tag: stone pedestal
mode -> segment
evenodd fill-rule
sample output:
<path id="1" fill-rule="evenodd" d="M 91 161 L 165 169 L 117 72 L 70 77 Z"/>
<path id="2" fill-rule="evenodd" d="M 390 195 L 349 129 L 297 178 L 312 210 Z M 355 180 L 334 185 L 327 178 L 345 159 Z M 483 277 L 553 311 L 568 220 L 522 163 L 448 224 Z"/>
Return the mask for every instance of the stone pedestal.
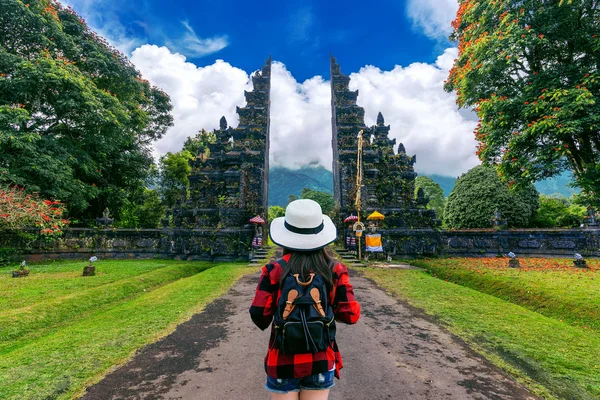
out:
<path id="1" fill-rule="evenodd" d="M 30 271 L 28 270 L 15 270 L 17 271 L 12 271 L 12 278 L 17 278 L 24 277 L 28 276 L 28 275 Z"/>
<path id="2" fill-rule="evenodd" d="M 581 259 L 577 260 L 574 260 L 573 262 L 574 266 L 578 268 L 582 268 L 586 269 L 589 268 L 587 264 L 585 259 Z"/>
<path id="3" fill-rule="evenodd" d="M 510 259 L 509 262 L 509 267 L 512 268 L 520 268 L 520 263 L 518 259 Z"/>
<path id="4" fill-rule="evenodd" d="M 94 276 L 95 274 L 95 267 L 93 266 L 85 266 L 83 272 L 83 276 Z"/>

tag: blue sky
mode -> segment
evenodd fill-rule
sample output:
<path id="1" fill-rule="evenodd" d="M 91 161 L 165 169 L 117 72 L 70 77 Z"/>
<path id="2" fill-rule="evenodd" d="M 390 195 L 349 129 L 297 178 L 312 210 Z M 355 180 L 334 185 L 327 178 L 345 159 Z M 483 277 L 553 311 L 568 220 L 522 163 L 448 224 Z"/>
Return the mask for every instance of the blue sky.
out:
<path id="1" fill-rule="evenodd" d="M 358 103 L 366 109 L 366 125 L 374 124 L 377 113 L 381 110 L 391 126 L 390 135 L 404 144 L 408 152 L 418 155 L 416 169 L 421 173 L 455 176 L 477 164 L 473 134 L 474 118 L 470 110 L 457 110 L 454 95 L 444 92 L 442 87 L 456 54 L 455 45 L 447 40 L 458 0 L 336 1 L 273 1 L 251 2 L 235 0 L 166 1 L 150 0 L 127 2 L 112 0 L 61 0 L 83 16 L 91 27 L 126 54 L 147 79 L 167 92 L 172 99 L 175 125 L 162 140 L 153 145 L 156 156 L 180 149 L 186 137 L 202 129 L 212 130 L 217 127 L 220 116 L 224 114 L 232 127 L 237 125 L 235 107 L 244 103 L 243 90 L 251 90 L 250 75 L 260 68 L 269 54 L 274 58 L 271 97 L 271 164 L 294 168 L 315 162 L 331 170 L 331 147 L 329 71 L 329 54 L 333 53 L 345 73 L 351 76 L 351 89 L 359 89 Z"/>
<path id="2" fill-rule="evenodd" d="M 371 64 L 383 69 L 392 69 L 396 64 L 405 65 L 415 62 L 433 62 L 439 54 L 440 40 L 429 38 L 413 27 L 413 21 L 408 17 L 406 1 L 392 1 L 386 0 L 370 3 L 355 0 L 341 1 L 268 1 L 253 2 L 234 0 L 175 1 L 171 2 L 152 0 L 129 2 L 98 0 L 92 2 L 72 0 L 75 11 L 91 14 L 91 25 L 121 26 L 118 36 L 125 37 L 132 42 L 164 45 L 187 56 L 188 60 L 198 65 L 212 64 L 216 59 L 223 59 L 247 71 L 257 69 L 270 54 L 287 66 L 297 79 L 304 80 L 316 75 L 328 76 L 329 53 L 333 52 L 348 71 L 356 71 L 364 65 Z M 191 30 L 200 41 L 213 40 L 221 42 L 213 47 L 216 51 L 206 54 L 193 48 L 191 42 L 182 38 L 191 36 Z"/>

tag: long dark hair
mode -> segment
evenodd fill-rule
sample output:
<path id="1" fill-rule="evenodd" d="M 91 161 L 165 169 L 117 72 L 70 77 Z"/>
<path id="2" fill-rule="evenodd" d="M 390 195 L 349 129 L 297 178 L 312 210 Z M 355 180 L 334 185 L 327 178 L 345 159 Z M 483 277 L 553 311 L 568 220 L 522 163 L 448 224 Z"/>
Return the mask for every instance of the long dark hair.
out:
<path id="1" fill-rule="evenodd" d="M 314 251 L 296 251 L 283 248 L 283 255 L 291 254 L 289 261 L 285 267 L 281 279 L 280 284 L 282 285 L 288 274 L 299 274 L 304 282 L 308 277 L 310 272 L 316 273 L 322 276 L 328 290 L 331 291 L 333 287 L 333 282 L 332 271 L 336 263 L 336 261 L 326 248 L 322 248 Z"/>

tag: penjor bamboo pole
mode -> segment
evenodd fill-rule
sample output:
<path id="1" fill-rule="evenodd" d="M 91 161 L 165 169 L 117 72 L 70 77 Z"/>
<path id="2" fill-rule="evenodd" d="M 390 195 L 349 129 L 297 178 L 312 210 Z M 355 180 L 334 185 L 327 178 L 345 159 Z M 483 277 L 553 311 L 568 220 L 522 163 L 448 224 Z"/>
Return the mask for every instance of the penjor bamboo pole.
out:
<path id="1" fill-rule="evenodd" d="M 361 200 L 362 188 L 362 157 L 363 135 L 363 130 L 360 130 L 358 136 L 357 166 L 356 187 L 357 191 L 356 194 L 355 203 L 357 210 L 358 219 L 358 223 L 360 223 Z M 361 236 L 358 236 L 357 246 L 358 250 L 358 260 L 361 260 Z"/>

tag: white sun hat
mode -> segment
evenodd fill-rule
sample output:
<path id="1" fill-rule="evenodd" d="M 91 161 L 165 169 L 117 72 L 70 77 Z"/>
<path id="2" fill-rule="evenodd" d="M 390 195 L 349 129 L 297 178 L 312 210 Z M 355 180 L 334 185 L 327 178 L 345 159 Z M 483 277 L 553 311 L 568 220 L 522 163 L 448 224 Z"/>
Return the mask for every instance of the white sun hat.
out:
<path id="1" fill-rule="evenodd" d="M 336 240 L 337 236 L 336 227 L 328 216 L 322 214 L 321 206 L 315 201 L 308 199 L 300 199 L 292 202 L 287 206 L 285 217 L 280 217 L 273 220 L 270 225 L 269 234 L 273 243 L 288 249 L 299 251 L 307 251 L 316 250 L 322 248 Z"/>

